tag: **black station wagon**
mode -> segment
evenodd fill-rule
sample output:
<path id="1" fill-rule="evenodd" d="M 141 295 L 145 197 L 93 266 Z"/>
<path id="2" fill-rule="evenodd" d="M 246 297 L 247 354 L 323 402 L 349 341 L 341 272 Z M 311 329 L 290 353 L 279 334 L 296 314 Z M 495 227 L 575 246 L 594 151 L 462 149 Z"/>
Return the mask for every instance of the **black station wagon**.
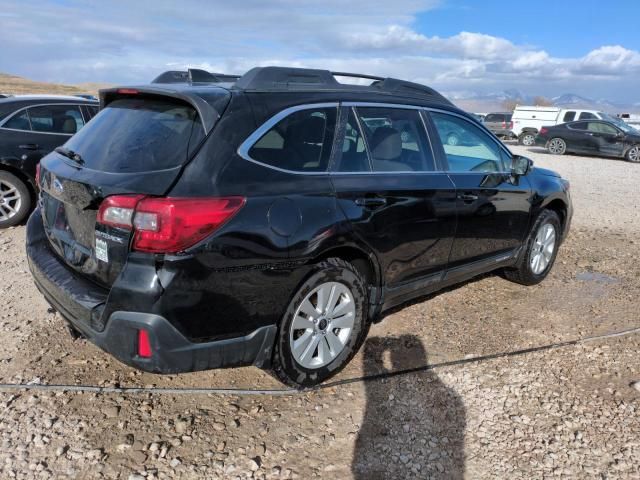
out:
<path id="1" fill-rule="evenodd" d="M 152 85 L 102 90 L 100 113 L 67 143 L 41 160 L 39 206 L 27 224 L 27 249 L 30 267 L 39 290 L 77 332 L 130 366 L 151 372 L 168 373 L 247 365 L 271 368 L 283 382 L 300 387 L 315 385 L 339 371 L 360 348 L 370 325 L 387 309 L 482 273 L 501 268 L 507 278 L 528 285 L 540 282 L 550 271 L 561 243 L 568 233 L 572 212 L 568 182 L 551 171 L 533 167 L 530 160 L 514 155 L 479 122 L 428 87 L 395 79 L 277 67 L 255 68 L 239 78 L 194 70 L 164 74 Z M 366 86 L 338 82 L 350 75 L 372 82 Z M 453 146 L 446 141 L 452 127 L 461 137 Z"/>
<path id="2" fill-rule="evenodd" d="M 98 102 L 70 96 L 18 95 L 0 99 L 0 229 L 19 224 L 27 217 L 35 203 L 37 192 L 35 186 L 36 166 L 42 157 L 64 143 L 74 134 L 82 128 L 98 111 Z"/>

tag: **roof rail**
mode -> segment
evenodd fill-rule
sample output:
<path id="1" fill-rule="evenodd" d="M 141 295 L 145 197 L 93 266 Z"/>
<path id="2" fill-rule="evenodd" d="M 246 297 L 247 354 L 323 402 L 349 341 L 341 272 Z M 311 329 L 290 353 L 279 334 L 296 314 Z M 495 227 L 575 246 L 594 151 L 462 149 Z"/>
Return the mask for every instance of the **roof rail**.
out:
<path id="1" fill-rule="evenodd" d="M 234 75 L 208 72 L 201 69 L 189 69 L 186 71 L 167 71 L 161 74 L 150 83 L 170 84 L 168 83 L 223 83 L 227 82 L 232 83 L 239 79 L 240 75 Z"/>
<path id="2" fill-rule="evenodd" d="M 416 98 L 428 98 L 445 104 L 452 105 L 450 101 L 433 89 L 424 85 L 392 78 L 387 78 L 369 75 L 340 72 L 333 72 L 326 70 L 268 66 L 269 67 L 257 67 L 250 70 L 234 84 L 234 88 L 243 90 L 256 91 L 291 90 L 353 90 L 376 91 L 382 93 L 401 95 Z M 336 80 L 335 76 L 369 79 L 374 81 L 369 85 L 356 85 L 340 83 Z"/>

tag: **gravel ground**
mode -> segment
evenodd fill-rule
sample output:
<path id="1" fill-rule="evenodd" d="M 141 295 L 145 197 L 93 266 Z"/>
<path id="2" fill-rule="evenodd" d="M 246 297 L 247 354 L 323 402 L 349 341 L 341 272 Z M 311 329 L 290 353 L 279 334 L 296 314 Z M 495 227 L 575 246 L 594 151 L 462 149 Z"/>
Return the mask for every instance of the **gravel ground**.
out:
<path id="1" fill-rule="evenodd" d="M 397 309 L 373 327 L 364 347 L 338 381 L 428 364 L 437 366 L 426 371 L 364 382 L 350 382 L 298 394 L 252 396 L 150 393 L 83 393 L 12 390 L 0 392 L 0 478 L 337 478 L 341 479 L 426 478 L 640 478 L 640 387 L 629 386 L 640 379 L 640 333 L 505 357 L 440 366 L 444 362 L 511 351 L 640 327 L 637 314 L 640 285 L 639 243 L 640 219 L 636 208 L 640 195 L 632 183 L 638 166 L 619 161 L 572 156 L 554 157 L 538 149 L 513 146 L 513 151 L 532 157 L 539 166 L 555 169 L 571 180 L 576 211 L 571 235 L 561 250 L 552 274 L 540 286 L 521 287 L 492 274 Z M 164 377 L 133 371 L 82 340 L 72 340 L 33 286 L 23 253 L 24 227 L 0 232 L 0 383 L 69 384 L 116 386 L 283 388 L 266 373 L 251 367 Z"/>

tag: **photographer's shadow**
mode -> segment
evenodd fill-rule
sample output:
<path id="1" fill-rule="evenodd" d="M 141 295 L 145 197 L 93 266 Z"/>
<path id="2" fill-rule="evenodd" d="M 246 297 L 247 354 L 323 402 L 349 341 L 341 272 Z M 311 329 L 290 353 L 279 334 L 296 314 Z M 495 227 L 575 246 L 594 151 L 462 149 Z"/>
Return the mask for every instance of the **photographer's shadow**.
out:
<path id="1" fill-rule="evenodd" d="M 364 347 L 364 366 L 365 376 L 379 375 L 383 378 L 370 379 L 365 384 L 367 400 L 363 421 L 357 438 L 352 467 L 354 478 L 364 480 L 435 478 L 440 479 L 462 479 L 464 475 L 464 447 L 465 409 L 462 401 L 455 391 L 443 384 L 433 370 L 404 375 L 385 377 L 385 373 L 427 365 L 427 355 L 420 340 L 412 335 L 405 335 L 398 338 L 384 338 L 374 337 L 367 340 Z"/>

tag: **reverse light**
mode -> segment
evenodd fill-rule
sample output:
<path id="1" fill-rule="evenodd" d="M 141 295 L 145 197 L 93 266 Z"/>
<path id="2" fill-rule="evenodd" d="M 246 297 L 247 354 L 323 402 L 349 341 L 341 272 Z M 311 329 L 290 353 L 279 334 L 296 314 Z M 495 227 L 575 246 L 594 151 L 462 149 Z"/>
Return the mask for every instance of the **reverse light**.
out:
<path id="1" fill-rule="evenodd" d="M 245 202 L 245 197 L 200 198 L 146 197 L 140 195 L 117 195 L 104 198 L 98 213 L 98 220 L 101 224 L 133 230 L 133 250 L 154 253 L 177 253 L 194 245 L 212 233 L 238 212 Z"/>
<path id="2" fill-rule="evenodd" d="M 152 352 L 150 340 L 148 332 L 145 330 L 138 330 L 138 356 L 144 358 L 149 358 L 152 356 Z"/>

